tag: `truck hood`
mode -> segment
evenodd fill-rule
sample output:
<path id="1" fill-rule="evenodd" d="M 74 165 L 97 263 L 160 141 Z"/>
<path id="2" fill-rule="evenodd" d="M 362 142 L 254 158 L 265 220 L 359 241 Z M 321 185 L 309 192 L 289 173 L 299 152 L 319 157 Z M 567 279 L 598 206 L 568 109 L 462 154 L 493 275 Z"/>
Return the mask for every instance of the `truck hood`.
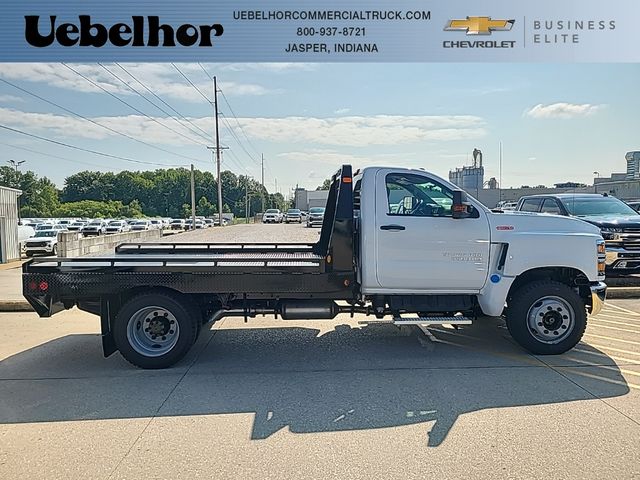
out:
<path id="1" fill-rule="evenodd" d="M 600 236 L 600 228 L 587 222 L 577 218 L 563 216 L 522 212 L 515 212 L 495 213 L 491 212 L 488 216 L 491 229 L 491 233 L 492 239 L 496 237 L 517 233 L 530 232 L 538 234 L 590 234 L 596 236 Z"/>
<path id="2" fill-rule="evenodd" d="M 573 217 L 587 222 L 600 228 L 619 228 L 623 229 L 630 228 L 636 229 L 640 228 L 640 215 L 628 216 L 609 216 L 597 215 L 595 216 L 589 216 Z"/>
<path id="3" fill-rule="evenodd" d="M 28 245 L 31 244 L 35 243 L 48 242 L 57 242 L 57 241 L 56 237 L 34 237 L 27 239 L 24 243 Z"/>

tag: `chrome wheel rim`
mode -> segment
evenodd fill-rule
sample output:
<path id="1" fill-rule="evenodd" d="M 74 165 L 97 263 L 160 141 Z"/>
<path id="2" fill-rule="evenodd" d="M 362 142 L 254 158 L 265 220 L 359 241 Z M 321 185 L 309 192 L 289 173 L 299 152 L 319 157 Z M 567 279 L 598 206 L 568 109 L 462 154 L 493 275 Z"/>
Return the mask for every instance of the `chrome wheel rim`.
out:
<path id="1" fill-rule="evenodd" d="M 156 306 L 149 306 L 141 309 L 134 313 L 130 318 L 127 327 L 127 339 L 132 348 L 138 353 L 147 357 L 156 357 L 164 355 L 174 348 L 179 338 L 179 325 L 174 315 L 168 310 L 162 307 Z"/>
<path id="2" fill-rule="evenodd" d="M 546 296 L 537 300 L 530 308 L 527 314 L 527 322 L 530 331 L 538 341 L 548 344 L 556 344 L 562 341 L 570 335 L 574 328 L 575 324 L 575 314 L 573 309 L 567 301 L 557 296 Z"/>

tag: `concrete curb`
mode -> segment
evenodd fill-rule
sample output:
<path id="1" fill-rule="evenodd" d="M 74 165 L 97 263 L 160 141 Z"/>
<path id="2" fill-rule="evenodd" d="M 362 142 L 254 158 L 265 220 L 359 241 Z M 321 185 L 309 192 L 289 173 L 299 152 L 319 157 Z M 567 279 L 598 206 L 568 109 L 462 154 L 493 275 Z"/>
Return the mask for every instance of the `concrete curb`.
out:
<path id="1" fill-rule="evenodd" d="M 612 287 L 607 289 L 607 299 L 617 299 L 636 298 L 640 298 L 640 287 Z"/>
<path id="2" fill-rule="evenodd" d="M 0 312 L 23 312 L 34 311 L 33 307 L 25 300 L 0 300 Z"/>

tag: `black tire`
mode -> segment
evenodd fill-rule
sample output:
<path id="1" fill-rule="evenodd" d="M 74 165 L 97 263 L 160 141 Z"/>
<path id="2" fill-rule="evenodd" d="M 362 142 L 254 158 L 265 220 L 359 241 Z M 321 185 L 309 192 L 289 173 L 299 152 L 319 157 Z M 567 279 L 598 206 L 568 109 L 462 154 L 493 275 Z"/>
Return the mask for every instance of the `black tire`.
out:
<path id="1" fill-rule="evenodd" d="M 162 292 L 155 292 L 142 294 L 134 297 L 125 304 L 118 313 L 114 321 L 113 329 L 114 341 L 121 354 L 129 363 L 144 369 L 160 369 L 172 366 L 184 357 L 195 342 L 198 330 L 201 326 L 201 321 L 194 307 L 187 298 L 174 294 Z M 165 353 L 159 356 L 148 356 L 141 353 L 130 343 L 128 336 L 128 326 L 135 314 L 143 309 L 151 306 L 159 307 L 170 313 L 178 324 L 179 328 L 175 345 Z"/>
<path id="2" fill-rule="evenodd" d="M 516 342 L 525 349 L 534 354 L 541 355 L 556 355 L 564 353 L 574 347 L 581 339 L 585 331 L 587 323 L 587 316 L 584 301 L 574 290 L 565 284 L 550 280 L 540 280 L 522 286 L 510 297 L 506 322 L 508 330 Z M 559 336 L 554 338 L 554 334 Z"/>

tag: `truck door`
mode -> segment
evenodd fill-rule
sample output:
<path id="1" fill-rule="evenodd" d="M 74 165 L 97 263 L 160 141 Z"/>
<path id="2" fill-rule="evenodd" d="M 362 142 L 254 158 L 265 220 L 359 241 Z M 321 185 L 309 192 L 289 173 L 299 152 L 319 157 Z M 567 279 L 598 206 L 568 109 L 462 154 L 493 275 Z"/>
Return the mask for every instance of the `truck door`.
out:
<path id="1" fill-rule="evenodd" d="M 377 265 L 376 272 L 378 283 L 382 288 L 400 290 L 404 292 L 426 293 L 442 291 L 453 292 L 476 292 L 484 285 L 487 275 L 489 260 L 489 225 L 485 212 L 474 208 L 473 218 L 452 219 L 453 190 L 426 174 L 411 172 L 400 172 L 389 169 L 382 169 L 377 172 L 376 183 L 376 253 Z"/>

